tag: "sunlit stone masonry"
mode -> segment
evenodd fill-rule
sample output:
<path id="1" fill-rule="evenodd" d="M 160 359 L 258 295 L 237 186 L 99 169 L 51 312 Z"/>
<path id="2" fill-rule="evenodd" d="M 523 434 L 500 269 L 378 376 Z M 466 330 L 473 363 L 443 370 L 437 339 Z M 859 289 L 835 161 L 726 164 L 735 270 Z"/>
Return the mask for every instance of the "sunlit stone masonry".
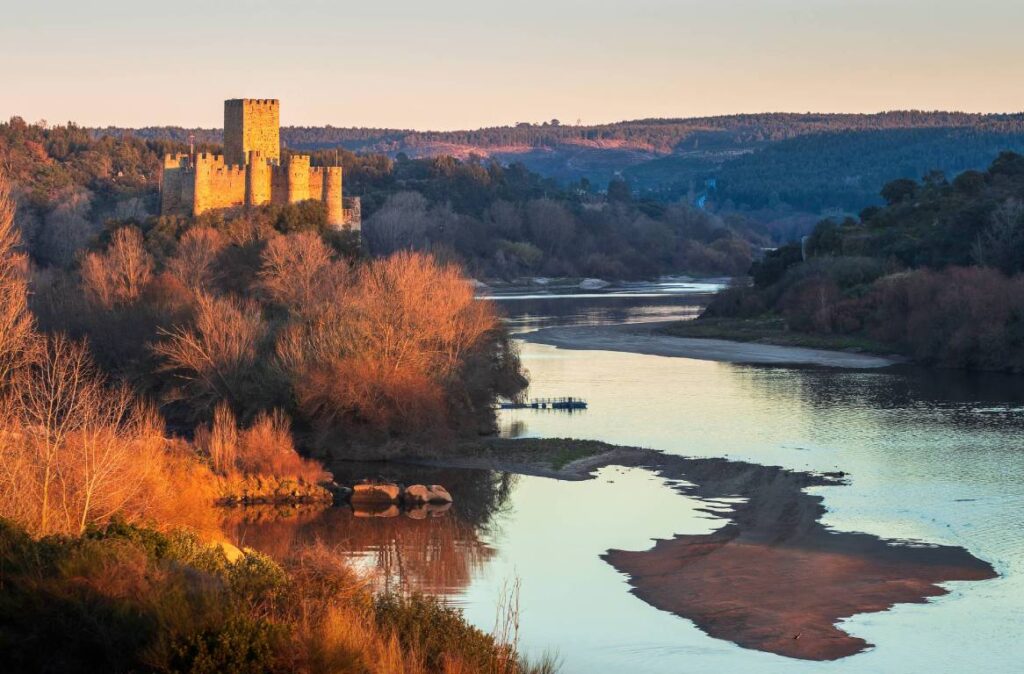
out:
<path id="1" fill-rule="evenodd" d="M 161 213 L 198 215 L 214 209 L 271 204 L 287 204 L 310 200 L 322 201 L 326 207 L 328 224 L 333 227 L 359 230 L 361 222 L 359 198 L 347 199 L 343 197 L 342 168 L 338 166 L 312 167 L 309 155 L 292 155 L 282 163 L 279 130 L 280 108 L 278 99 L 231 99 L 224 102 L 224 155 L 206 153 L 170 154 L 164 155 L 161 187 Z"/>

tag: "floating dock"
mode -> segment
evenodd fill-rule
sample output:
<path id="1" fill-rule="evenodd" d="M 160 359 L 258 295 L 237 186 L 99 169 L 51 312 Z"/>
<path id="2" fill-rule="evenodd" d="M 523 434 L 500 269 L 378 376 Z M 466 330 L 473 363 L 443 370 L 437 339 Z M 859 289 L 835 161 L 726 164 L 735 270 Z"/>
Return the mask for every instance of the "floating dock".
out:
<path id="1" fill-rule="evenodd" d="M 498 402 L 498 409 L 525 409 L 546 410 L 579 411 L 587 409 L 587 404 L 584 400 L 574 397 L 564 397 L 560 398 L 536 398 L 518 402 L 514 401 Z"/>

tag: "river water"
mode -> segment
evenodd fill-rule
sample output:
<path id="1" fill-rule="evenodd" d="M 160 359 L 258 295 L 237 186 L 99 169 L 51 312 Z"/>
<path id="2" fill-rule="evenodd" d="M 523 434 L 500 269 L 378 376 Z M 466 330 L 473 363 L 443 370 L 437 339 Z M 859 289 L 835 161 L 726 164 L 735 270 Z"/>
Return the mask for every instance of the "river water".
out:
<path id="1" fill-rule="evenodd" d="M 605 467 L 593 481 L 573 482 L 476 472 L 435 471 L 416 477 L 446 482 L 457 498 L 456 506 L 442 517 L 367 519 L 340 509 L 298 518 L 286 525 L 253 525 L 239 533 L 256 547 L 283 549 L 320 536 L 346 548 L 352 559 L 394 583 L 438 594 L 464 609 L 467 618 L 487 631 L 494 625 L 496 602 L 518 581 L 521 648 L 530 655 L 557 652 L 564 672 L 1014 672 L 1024 659 L 1024 377 L 938 372 L 905 367 L 866 371 L 797 367 L 757 367 L 618 352 L 568 350 L 520 341 L 521 356 L 531 378 L 530 397 L 577 396 L 589 402 L 586 412 L 571 414 L 526 410 L 502 411 L 499 424 L 505 436 L 584 438 L 654 448 L 690 457 L 722 457 L 802 471 L 843 471 L 849 485 L 816 488 L 828 510 L 823 523 L 837 531 L 863 532 L 895 541 L 959 546 L 992 565 L 1000 576 L 991 581 L 947 583 L 948 594 L 921 604 L 901 604 L 885 612 L 860 614 L 843 622 L 842 629 L 874 644 L 867 651 L 831 662 L 802 661 L 751 649 L 707 636 L 686 619 L 655 609 L 632 594 L 626 578 L 599 557 L 608 549 L 643 551 L 676 534 L 708 534 L 724 523 L 713 511 L 720 506 L 681 495 L 663 480 L 641 469 Z M 521 333 L 547 325 L 594 325 L 695 316 L 715 284 L 673 281 L 604 293 L 518 292 L 495 297 L 514 329 Z"/>

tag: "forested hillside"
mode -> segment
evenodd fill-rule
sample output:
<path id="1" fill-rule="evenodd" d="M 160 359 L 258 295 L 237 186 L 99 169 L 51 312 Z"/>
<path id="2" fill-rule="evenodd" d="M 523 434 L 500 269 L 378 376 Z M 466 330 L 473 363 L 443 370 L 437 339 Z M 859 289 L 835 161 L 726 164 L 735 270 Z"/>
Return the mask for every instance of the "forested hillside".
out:
<path id="1" fill-rule="evenodd" d="M 636 195 L 667 201 L 686 199 L 715 209 L 747 211 L 763 222 L 774 222 L 798 214 L 818 215 L 838 211 L 854 212 L 878 200 L 877 195 L 883 184 L 897 178 L 921 179 L 929 170 L 940 170 L 952 176 L 963 170 L 984 168 L 1002 150 L 1024 151 L 1024 114 L 986 115 L 950 112 L 895 111 L 875 114 L 808 114 L 780 113 L 685 119 L 648 119 L 597 125 L 570 125 L 554 120 L 542 123 L 449 132 L 330 127 L 282 127 L 282 141 L 292 149 L 305 151 L 339 148 L 355 152 L 424 158 L 448 155 L 463 159 L 476 155 L 506 164 L 515 162 L 565 185 L 586 179 L 594 191 L 603 190 L 611 179 L 622 175 Z M 192 134 L 198 142 L 220 143 L 220 130 L 152 127 L 134 130 L 114 129 L 93 130 L 94 135 L 131 135 L 148 140 L 165 139 L 185 143 Z"/>
<path id="2" fill-rule="evenodd" d="M 768 242 L 763 227 L 739 215 L 718 215 L 689 206 L 634 199 L 624 182 L 615 182 L 607 195 L 597 195 L 583 183 L 565 186 L 530 171 L 522 165 L 447 156 L 417 159 L 331 150 L 313 151 L 313 164 L 342 163 L 346 194 L 363 198 L 364 239 L 371 255 L 384 255 L 403 249 L 429 251 L 460 264 L 473 276 L 509 279 L 524 275 L 639 278 L 671 273 L 730 275 L 746 271 L 757 247 Z M 131 134 L 98 136 L 74 126 L 44 128 L 15 119 L 0 125 L 0 155 L 10 165 L 19 226 L 34 260 L 41 265 L 68 266 L 112 229 L 126 224 L 163 233 L 165 240 L 188 226 L 157 215 L 161 156 L 166 151 L 186 151 L 187 145 L 174 140 L 142 139 Z M 279 230 L 289 232 L 321 225 L 315 208 L 283 208 L 265 216 Z M 219 151 L 219 146 L 203 142 L 197 149 Z"/>
<path id="3" fill-rule="evenodd" d="M 986 171 L 966 171 L 951 181 L 934 171 L 921 181 L 900 179 L 887 184 L 880 194 L 886 205 L 864 209 L 859 218 L 821 221 L 804 243 L 779 247 L 753 266 L 753 286 L 735 288 L 717 297 L 694 327 L 679 326 L 678 333 L 724 336 L 740 334 L 762 339 L 792 341 L 795 335 L 812 336 L 818 345 L 846 345 L 902 351 L 918 361 L 950 367 L 1024 371 L 1024 155 L 1002 152 Z"/>

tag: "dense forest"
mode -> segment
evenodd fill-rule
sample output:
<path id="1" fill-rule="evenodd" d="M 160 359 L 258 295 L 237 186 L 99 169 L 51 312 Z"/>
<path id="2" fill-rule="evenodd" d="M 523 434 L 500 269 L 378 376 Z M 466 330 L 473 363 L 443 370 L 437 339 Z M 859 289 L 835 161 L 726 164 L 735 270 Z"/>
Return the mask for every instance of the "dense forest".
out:
<path id="1" fill-rule="evenodd" d="M 791 244 L 772 251 L 752 267 L 753 286 L 735 288 L 716 298 L 705 312 L 705 320 L 762 320 L 780 317 L 791 332 L 819 335 L 865 337 L 875 341 L 879 348 L 900 351 L 921 362 L 960 368 L 1024 371 L 1024 167 L 1024 156 L 1008 152 L 1000 154 L 986 171 L 966 171 L 949 180 L 940 172 L 932 172 L 921 181 L 902 179 L 887 184 L 882 191 L 883 207 L 867 207 L 858 218 L 822 221 L 802 244 Z"/>
<path id="2" fill-rule="evenodd" d="M 766 230 L 752 220 L 736 215 L 721 216 L 686 205 L 635 199 L 625 183 L 614 181 L 607 195 L 596 195 L 586 182 L 563 186 L 522 167 L 477 159 L 460 160 L 447 156 L 421 159 L 325 150 L 313 152 L 314 164 L 340 163 L 345 167 L 345 193 L 363 198 L 364 235 L 371 254 L 382 255 L 401 249 L 428 251 L 464 266 L 474 277 L 510 279 L 525 275 L 639 278 L 674 272 L 719 275 L 743 273 L 757 248 L 767 241 Z M 118 224 L 131 224 L 145 230 L 174 228 L 156 217 L 161 155 L 168 151 L 183 151 L 187 146 L 173 141 L 94 135 L 74 125 L 46 128 L 16 119 L 0 126 L 0 154 L 8 158 L 18 207 L 18 223 L 33 259 L 43 265 L 71 266 L 79 251 Z M 218 150 L 217 145 L 200 145 L 203 150 Z"/>
<path id="3" fill-rule="evenodd" d="M 571 125 L 554 121 L 466 131 L 424 132 L 405 130 L 322 127 L 283 127 L 282 142 L 291 149 L 306 151 L 336 149 L 398 157 L 427 158 L 449 155 L 465 160 L 475 156 L 521 165 L 558 182 L 559 187 L 586 185 L 589 192 L 602 194 L 611 180 L 624 177 L 637 198 L 696 203 L 720 213 L 737 212 L 769 225 L 775 239 L 805 234 L 818 218 L 838 212 L 853 213 L 877 201 L 882 185 L 897 178 L 921 179 L 929 170 L 940 169 L 949 175 L 986 166 L 1002 150 L 1024 151 L 1024 114 L 974 114 L 950 112 L 895 111 L 875 114 L 810 114 L 776 113 L 685 119 L 647 119 L 599 125 Z M 92 135 L 133 136 L 146 140 L 186 142 L 192 134 L 198 142 L 219 144 L 221 130 L 150 127 L 141 129 L 93 129 Z"/>
<path id="4" fill-rule="evenodd" d="M 680 119 L 647 119 L 595 125 L 572 125 L 553 120 L 540 123 L 520 123 L 513 126 L 442 132 L 387 129 L 326 127 L 282 127 L 282 139 L 293 149 L 318 149 L 338 147 L 379 152 L 405 152 L 434 144 L 462 145 L 484 149 L 506 147 L 556 147 L 563 144 L 585 143 L 621 145 L 663 153 L 784 140 L 803 135 L 828 132 L 925 128 L 971 128 L 1008 133 L 1024 133 L 1024 114 L 1004 115 L 916 111 L 894 111 L 874 114 L 825 114 L 771 113 Z M 220 129 L 188 129 L 180 127 L 146 127 L 139 129 L 107 128 L 93 130 L 98 135 L 118 135 L 129 133 L 145 139 L 164 139 L 186 142 L 192 133 L 198 141 L 216 143 L 221 141 Z"/>

